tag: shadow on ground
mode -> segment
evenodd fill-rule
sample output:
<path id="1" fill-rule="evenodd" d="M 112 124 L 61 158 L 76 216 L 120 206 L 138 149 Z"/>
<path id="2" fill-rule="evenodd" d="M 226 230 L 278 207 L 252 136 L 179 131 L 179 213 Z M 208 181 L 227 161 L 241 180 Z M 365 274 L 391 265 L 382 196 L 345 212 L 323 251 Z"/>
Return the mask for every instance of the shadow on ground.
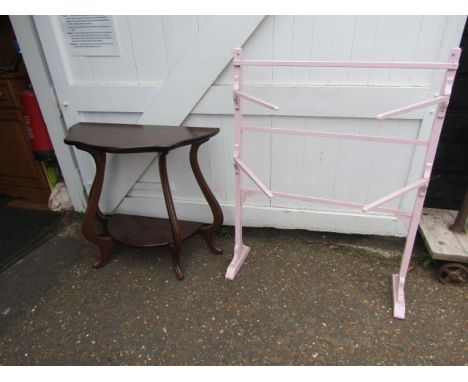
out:
<path id="1" fill-rule="evenodd" d="M 391 255 L 401 253 L 404 240 L 268 229 L 245 229 L 245 243 L 252 245 L 252 252 L 235 281 L 226 281 L 223 276 L 230 260 L 233 243 L 232 230 L 226 227 L 217 239 L 226 252 L 217 257 L 208 251 L 199 237 L 193 237 L 183 244 L 182 263 L 186 277 L 182 282 L 176 281 L 167 249 L 137 249 L 121 246 L 114 248 L 111 263 L 99 270 L 92 269 L 91 264 L 97 255 L 97 248 L 82 238 L 77 217 L 67 219 L 57 235 L 0 275 L 0 365 L 101 365 L 105 364 L 172 365 L 268 365 L 286 364 L 325 365 L 467 365 L 466 289 L 441 285 L 437 280 L 435 269 L 418 266 L 410 273 L 407 285 L 407 319 L 403 321 L 392 319 L 391 274 L 398 272 L 399 260 Z"/>

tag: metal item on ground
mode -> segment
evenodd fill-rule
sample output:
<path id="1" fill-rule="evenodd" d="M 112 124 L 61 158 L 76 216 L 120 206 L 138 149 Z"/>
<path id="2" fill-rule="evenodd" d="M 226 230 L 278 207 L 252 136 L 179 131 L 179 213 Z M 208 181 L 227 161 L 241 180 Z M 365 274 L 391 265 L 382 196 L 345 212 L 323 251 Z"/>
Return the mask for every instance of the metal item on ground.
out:
<path id="1" fill-rule="evenodd" d="M 454 222 L 450 227 L 450 230 L 460 233 L 466 233 L 466 224 L 468 217 L 468 188 L 465 192 L 465 193 L 463 201 L 456 218 Z"/>
<path id="2" fill-rule="evenodd" d="M 428 250 L 430 257 L 445 263 L 440 266 L 438 273 L 439 279 L 444 285 L 463 285 L 468 279 L 468 270 L 466 265 L 468 262 L 468 236 L 464 231 L 460 232 L 452 230 L 453 223 L 457 215 L 456 211 L 440 209 L 424 208 L 419 225 L 419 230 Z"/>

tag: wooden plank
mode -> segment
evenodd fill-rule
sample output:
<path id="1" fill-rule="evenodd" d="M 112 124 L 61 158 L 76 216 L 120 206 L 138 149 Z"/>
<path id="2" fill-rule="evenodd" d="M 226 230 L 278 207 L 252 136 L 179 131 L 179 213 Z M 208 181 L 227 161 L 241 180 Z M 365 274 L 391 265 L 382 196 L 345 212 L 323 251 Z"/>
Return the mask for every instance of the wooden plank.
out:
<path id="1" fill-rule="evenodd" d="M 403 106 L 432 97 L 432 94 L 428 88 L 420 87 L 389 87 L 339 86 L 296 86 L 286 85 L 280 86 L 264 85 L 252 86 L 246 85 L 245 92 L 279 106 L 280 110 L 275 112 L 249 102 L 244 101 L 244 115 L 265 115 L 288 116 L 358 118 L 375 118 L 378 113 Z M 211 87 L 193 110 L 191 114 L 220 114 L 229 115 L 233 113 L 232 98 L 232 85 L 221 85 Z M 398 118 L 407 119 L 421 119 L 427 114 L 427 110 L 418 110 L 403 115 Z"/>
<path id="2" fill-rule="evenodd" d="M 441 46 L 441 42 L 444 38 L 444 30 L 448 21 L 448 17 L 445 16 L 442 23 L 441 16 L 431 16 L 425 15 L 422 20 L 418 37 L 418 42 L 415 48 L 413 60 L 416 61 L 421 61 L 434 62 L 439 59 L 438 54 L 439 52 L 433 47 L 437 46 Z M 430 83 L 433 76 L 433 71 L 412 71 L 409 80 L 412 85 L 421 86 L 426 86 Z"/>
<path id="3" fill-rule="evenodd" d="M 265 16 L 218 16 L 208 20 L 184 55 L 178 62 L 154 98 L 146 107 L 146 111 L 140 120 L 140 124 L 175 125 L 180 125 L 187 117 L 198 101 L 212 84 L 227 64 L 231 60 L 233 47 L 242 46 Z"/>
<path id="4" fill-rule="evenodd" d="M 392 55 L 392 61 L 415 61 L 415 51 L 418 44 L 422 21 L 422 16 L 404 15 L 406 16 L 400 16 L 397 24 L 396 25 L 397 30 L 405 32 L 403 33 L 396 33 L 392 40 L 395 45 L 393 49 L 390 48 Z M 390 69 L 389 76 L 389 81 L 392 83 L 408 84 L 412 70 L 408 69 L 403 70 L 399 69 Z"/>
<path id="5" fill-rule="evenodd" d="M 449 230 L 449 226 L 453 223 L 455 211 L 437 209 L 425 208 L 421 217 L 419 228 L 427 248 L 431 256 L 435 259 L 459 262 L 468 263 L 468 238 L 467 234 L 457 234 Z"/>
<path id="6" fill-rule="evenodd" d="M 311 166 L 319 161 L 306 161 L 305 158 L 307 153 L 317 153 L 317 150 L 306 152 L 306 142 L 310 142 L 310 137 L 300 136 L 273 134 L 271 137 L 271 148 L 272 152 L 271 159 L 271 174 L 270 189 L 275 191 L 286 192 L 295 192 L 299 194 L 308 195 L 312 193 L 311 188 L 317 180 L 317 174 L 310 171 Z M 272 127 L 303 130 L 308 130 L 307 122 L 307 118 L 300 118 L 274 117 L 270 123 Z M 275 207 L 292 208 L 312 208 L 311 203 L 285 198 L 276 197 L 271 200 L 271 205 Z M 261 134 L 246 133 L 245 141 L 248 142 L 253 138 Z"/>
<path id="7" fill-rule="evenodd" d="M 200 153 L 200 166 L 202 167 L 204 175 L 217 199 L 224 202 L 226 201 L 226 182 L 225 161 L 226 154 L 231 153 L 230 157 L 226 159 L 230 162 L 232 172 L 232 146 L 225 147 L 224 142 L 224 135 L 232 132 L 222 128 L 222 116 L 212 116 L 190 115 L 185 122 L 188 126 L 201 127 L 216 127 L 221 129 L 219 134 L 218 134 L 203 145 L 206 149 Z"/>
<path id="8" fill-rule="evenodd" d="M 303 209 L 277 208 L 268 206 L 254 205 L 247 204 L 243 210 L 245 226 L 266 227 L 271 227 L 287 229 L 304 229 L 316 231 L 338 232 L 343 233 L 388 235 L 404 237 L 405 231 L 402 224 L 395 217 L 381 214 L 341 213 L 330 211 Z M 163 217 L 167 215 L 163 198 L 143 194 L 132 197 L 126 197 L 117 209 L 117 213 L 127 213 L 148 216 Z M 204 200 L 175 199 L 174 203 L 179 219 L 204 222 L 208 223 L 212 221 L 211 211 Z M 234 207 L 232 202 L 219 201 L 224 213 L 225 224 L 234 225 Z"/>
<path id="9" fill-rule="evenodd" d="M 410 162 L 406 161 L 408 151 L 412 152 L 412 146 L 391 144 L 386 144 L 378 147 L 375 156 L 375 160 L 373 164 L 372 169 L 367 177 L 368 181 L 367 199 L 366 203 L 370 203 L 388 194 L 405 186 L 406 176 Z M 389 134 L 396 137 L 405 128 L 413 132 L 414 130 L 407 122 L 412 122 L 418 125 L 416 121 L 408 121 L 402 126 L 400 121 L 396 120 L 392 120 L 385 123 L 380 123 L 384 121 L 378 121 L 378 135 L 385 135 Z M 400 197 L 385 204 L 385 207 L 392 208 L 398 208 L 400 201 Z"/>
<path id="10" fill-rule="evenodd" d="M 265 43 L 273 40 L 274 25 L 274 16 L 266 16 L 265 18 L 259 26 L 246 42 L 243 47 L 244 55 L 246 57 L 259 57 L 267 59 L 273 59 L 273 43 Z M 272 82 L 272 68 L 257 68 L 253 67 L 248 70 L 244 71 L 244 82 L 253 83 L 260 83 L 267 84 Z M 228 84 L 232 86 L 233 80 L 233 74 L 232 61 L 231 61 L 216 80 L 215 85 L 224 85 Z"/>
<path id="11" fill-rule="evenodd" d="M 394 189 L 397 189 L 411 183 L 420 177 L 421 171 L 416 175 L 416 179 L 408 180 L 408 174 L 414 164 L 413 159 L 415 151 L 421 149 L 425 150 L 425 147 L 421 146 L 400 145 L 396 145 L 396 151 L 390 168 L 394 170 L 395 178 L 399 178 L 399 185 Z M 413 139 L 417 139 L 421 126 L 422 122 L 414 120 L 400 120 L 397 133 L 397 136 L 401 138 Z M 406 200 L 410 201 L 410 198 L 405 199 L 405 197 L 411 196 L 409 193 L 398 199 L 400 202 L 397 207 L 407 211 L 411 209 L 411 207 L 406 207 L 405 202 Z M 414 193 L 414 198 L 416 197 L 416 193 Z"/>
<path id="12" fill-rule="evenodd" d="M 243 48 L 245 57 L 264 57 L 267 59 L 273 59 L 273 53 L 274 49 L 272 44 L 274 33 L 274 20 L 275 16 L 267 16 L 260 25 L 246 42 Z M 250 69 L 243 72 L 244 79 L 244 83 L 271 83 L 273 79 L 273 68 L 248 68 Z M 232 85 L 233 77 L 232 65 L 229 65 L 229 80 L 225 82 Z"/>
<path id="13" fill-rule="evenodd" d="M 356 24 L 353 35 L 353 45 L 352 49 L 351 60 L 356 61 L 373 61 L 372 52 L 373 54 L 374 39 L 368 36 L 375 36 L 375 32 L 377 27 L 377 23 L 378 19 L 374 16 L 357 16 L 356 20 Z M 369 73 L 369 69 L 363 68 L 359 68 L 349 71 L 349 77 L 348 81 L 349 85 L 365 85 L 368 83 Z"/>
<path id="14" fill-rule="evenodd" d="M 335 28 L 333 32 L 329 53 L 328 51 L 329 57 L 334 57 L 333 60 L 341 60 L 346 61 L 351 60 L 353 48 L 353 38 L 356 26 L 356 16 L 335 16 L 340 26 Z M 344 68 L 337 69 L 330 69 L 328 84 L 333 85 L 348 84 L 349 78 L 349 73 L 354 69 Z"/>
<path id="15" fill-rule="evenodd" d="M 269 188 L 271 188 L 272 165 L 271 160 L 271 142 L 272 138 L 270 134 L 251 134 L 246 132 L 246 137 L 243 143 L 243 160 L 260 180 Z M 271 128 L 272 118 L 263 116 L 245 116 L 244 120 L 246 124 L 259 125 L 263 124 Z M 247 203 L 250 205 L 254 205 L 271 206 L 271 200 L 262 194 L 260 195 L 254 195 L 248 198 Z M 243 187 L 257 188 L 257 187 L 248 176 L 245 175 L 242 177 Z M 232 184 L 233 189 L 234 191 L 234 184 Z"/>
<path id="16" fill-rule="evenodd" d="M 98 123 L 103 123 L 126 124 L 137 124 L 141 113 L 111 112 L 80 112 L 81 122 Z"/>
<path id="17" fill-rule="evenodd" d="M 69 103 L 68 109 L 72 109 L 81 112 L 133 112 L 143 113 L 145 104 L 149 102 L 155 93 L 159 90 L 160 86 L 146 86 L 130 85 L 126 86 L 102 85 L 73 85 L 68 88 L 66 99 Z"/>
<path id="18" fill-rule="evenodd" d="M 280 107 L 280 111 L 273 113 L 277 115 L 315 117 L 361 117 L 374 118 L 379 113 L 395 107 L 404 106 L 432 96 L 430 89 L 423 87 L 406 87 L 402 88 L 388 87 L 347 86 L 341 87 L 282 85 L 256 85 L 248 84 L 245 91 L 268 100 L 274 100 Z M 74 110 L 81 112 L 90 112 L 143 113 L 145 106 L 162 85 L 149 85 L 145 86 L 129 85 L 71 85 L 66 99 Z M 190 114 L 219 115 L 233 114 L 232 101 L 232 85 L 212 85 Z M 245 114 L 260 115 L 270 115 L 271 111 L 245 101 Z M 427 109 L 402 115 L 401 119 L 422 119 L 427 113 Z M 106 98 L 105 104 L 101 101 Z M 328 101 L 334 99 L 333 103 Z"/>
<path id="19" fill-rule="evenodd" d="M 439 46 L 437 61 L 442 60 L 442 61 L 446 60 L 450 53 L 451 49 L 459 45 L 467 18 L 466 15 L 459 15 L 455 16 L 446 16 L 447 19 L 444 33 Z"/>
<path id="20" fill-rule="evenodd" d="M 293 25 L 292 57 L 293 60 L 309 60 L 312 48 L 313 30 L 316 19 L 316 16 L 294 16 Z M 294 68 L 291 73 L 290 82 L 298 84 L 308 83 L 310 76 L 310 68 Z"/>
<path id="21" fill-rule="evenodd" d="M 198 25 L 198 31 L 202 29 L 203 28 L 210 17 L 209 15 L 199 15 L 198 17 L 197 15 Z"/>
<path id="22" fill-rule="evenodd" d="M 278 60 L 283 60 L 292 57 L 293 49 L 293 39 L 294 17 L 285 15 L 283 16 L 274 16 L 273 37 L 273 59 Z M 273 82 L 279 84 L 290 83 L 292 68 L 284 67 L 276 67 L 272 69 L 273 71 Z M 244 68 L 245 72 L 249 72 L 250 68 Z"/>
<path id="23" fill-rule="evenodd" d="M 377 16 L 377 25 L 373 36 L 372 61 L 392 61 L 393 51 L 398 48 L 395 45 L 395 35 L 399 32 L 394 28 L 399 16 Z M 373 85 L 378 84 L 382 86 L 387 86 L 391 85 L 389 78 L 390 69 L 383 69 L 379 70 L 375 69 L 369 69 L 368 83 Z"/>
<path id="24" fill-rule="evenodd" d="M 98 56 L 88 57 L 90 66 L 93 76 L 93 80 L 94 84 L 133 84 L 137 85 L 139 83 L 133 48 L 133 44 L 130 32 L 128 17 L 120 15 L 118 16 L 112 16 L 114 20 L 120 48 L 120 56 Z"/>
<path id="25" fill-rule="evenodd" d="M 340 140 L 334 143 L 338 145 L 338 150 L 336 164 L 332 172 L 333 176 L 333 186 L 330 197 L 337 200 L 351 200 L 351 193 L 355 178 L 354 170 L 357 168 L 356 163 L 359 159 L 359 150 L 358 152 L 359 142 L 350 140 Z M 346 125 L 346 132 L 349 133 L 359 134 L 360 124 L 360 119 L 351 119 Z M 333 206 L 335 211 L 352 210 L 339 206 Z M 372 145 L 376 144 L 368 142 Z M 381 148 L 385 148 L 383 144 Z M 395 135 L 395 132 L 390 133 Z"/>
<path id="26" fill-rule="evenodd" d="M 178 15 L 176 16 L 162 16 L 162 22 L 167 63 L 169 69 L 169 73 L 174 69 L 179 61 L 183 58 L 184 54 L 190 47 L 192 43 L 197 37 L 199 31 L 198 16 Z"/>
<path id="27" fill-rule="evenodd" d="M 145 16 L 139 15 L 137 16 L 128 16 L 129 25 L 133 52 L 140 85 L 152 84 L 157 83 L 163 83 L 168 74 L 168 69 L 165 46 L 164 34 L 162 20 L 162 16 Z"/>

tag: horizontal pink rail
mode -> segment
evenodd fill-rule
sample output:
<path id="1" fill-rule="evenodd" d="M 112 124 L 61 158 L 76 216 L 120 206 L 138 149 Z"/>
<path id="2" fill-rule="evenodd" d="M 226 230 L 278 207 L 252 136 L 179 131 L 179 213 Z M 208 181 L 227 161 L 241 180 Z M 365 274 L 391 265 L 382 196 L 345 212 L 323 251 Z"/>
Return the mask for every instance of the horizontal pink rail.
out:
<path id="1" fill-rule="evenodd" d="M 448 101 L 449 97 L 447 96 L 439 96 L 432 99 L 423 101 L 409 105 L 408 106 L 396 109 L 377 115 L 376 119 L 384 119 L 392 117 L 422 108 L 434 105 Z"/>
<path id="2" fill-rule="evenodd" d="M 379 142 L 392 143 L 416 145 L 428 146 L 429 141 L 410 139 L 391 137 L 379 136 L 363 135 L 343 133 L 327 132 L 288 129 L 263 127 L 247 126 L 242 126 L 242 130 L 247 131 L 274 133 L 294 135 L 324 137 L 338 139 L 350 139 L 364 141 L 375 141 Z"/>
<path id="3" fill-rule="evenodd" d="M 343 68 L 341 67 L 350 68 L 380 68 L 403 69 L 458 69 L 458 63 L 425 62 L 379 62 L 357 61 L 297 61 L 275 60 L 234 60 L 233 64 L 239 66 L 279 66 L 302 67 L 330 67 Z"/>
<path id="4" fill-rule="evenodd" d="M 421 179 L 414 182 L 392 193 L 373 202 L 364 206 L 362 209 L 365 212 L 367 212 L 400 196 L 411 191 L 420 187 L 428 183 L 427 179 Z"/>
<path id="5" fill-rule="evenodd" d="M 236 90 L 234 90 L 234 94 L 252 102 L 270 109 L 277 111 L 279 110 L 279 106 L 270 103 L 253 96 L 243 92 Z"/>
<path id="6" fill-rule="evenodd" d="M 299 200 L 310 202 L 316 202 L 324 204 L 336 205 L 351 208 L 362 209 L 365 205 L 363 204 L 346 201 L 317 197 L 289 193 L 281 192 L 277 192 L 272 192 L 273 196 Z M 381 212 L 393 214 L 399 216 L 403 216 L 412 217 L 411 213 L 402 210 L 378 207 L 376 210 Z M 242 191 L 249 193 L 260 193 L 260 191 L 253 189 L 247 188 L 243 188 Z"/>
<path id="7" fill-rule="evenodd" d="M 248 167 L 243 161 L 238 158 L 234 158 L 234 160 L 237 164 L 245 173 L 259 188 L 264 194 L 270 198 L 274 197 L 272 193 L 264 184 Z"/>

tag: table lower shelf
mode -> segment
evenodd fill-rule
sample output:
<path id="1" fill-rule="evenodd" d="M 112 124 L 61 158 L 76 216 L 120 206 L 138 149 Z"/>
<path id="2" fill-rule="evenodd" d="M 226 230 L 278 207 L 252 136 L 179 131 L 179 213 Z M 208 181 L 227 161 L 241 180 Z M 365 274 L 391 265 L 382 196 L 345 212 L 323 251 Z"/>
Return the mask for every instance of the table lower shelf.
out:
<path id="1" fill-rule="evenodd" d="M 174 242 L 170 222 L 168 219 L 116 214 L 108 217 L 107 226 L 108 233 L 115 241 L 132 246 L 143 247 L 151 247 L 168 245 Z M 178 220 L 178 224 L 181 232 L 181 240 L 185 239 L 193 235 L 204 225 L 203 223 Z"/>

